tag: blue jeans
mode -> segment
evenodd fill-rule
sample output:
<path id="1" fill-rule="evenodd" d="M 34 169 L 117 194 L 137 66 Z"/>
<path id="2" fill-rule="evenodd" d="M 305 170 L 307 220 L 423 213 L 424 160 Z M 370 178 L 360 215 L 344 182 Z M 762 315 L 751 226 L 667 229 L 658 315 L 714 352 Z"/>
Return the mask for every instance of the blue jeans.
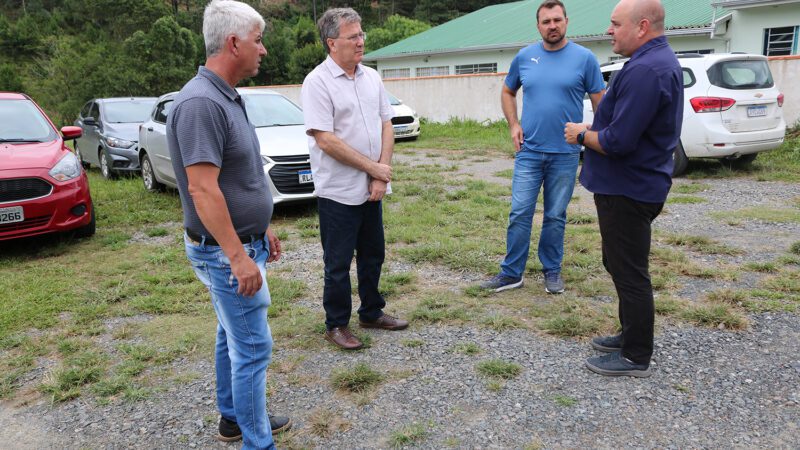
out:
<path id="1" fill-rule="evenodd" d="M 512 185 L 512 202 L 507 235 L 507 253 L 501 265 L 501 275 L 518 278 L 523 275 L 529 253 L 532 223 L 539 191 L 543 186 L 544 212 L 543 223 L 538 248 L 538 255 L 544 272 L 560 271 L 563 257 L 564 235 L 566 220 L 566 211 L 574 189 L 579 158 L 579 153 L 546 153 L 524 149 L 516 154 Z"/>
<path id="2" fill-rule="evenodd" d="M 233 277 L 229 260 L 219 246 L 205 245 L 205 238 L 198 246 L 184 235 L 186 253 L 197 277 L 209 290 L 218 321 L 215 352 L 217 405 L 222 416 L 238 423 L 243 435 L 243 449 L 275 449 L 266 408 L 266 370 L 270 360 L 273 342 L 267 318 L 267 310 L 271 301 L 266 279 L 266 263 L 269 253 L 268 243 L 263 240 L 255 240 L 244 245 L 245 250 L 260 268 L 264 279 L 261 289 L 252 297 L 245 297 L 237 293 L 238 281 Z"/>

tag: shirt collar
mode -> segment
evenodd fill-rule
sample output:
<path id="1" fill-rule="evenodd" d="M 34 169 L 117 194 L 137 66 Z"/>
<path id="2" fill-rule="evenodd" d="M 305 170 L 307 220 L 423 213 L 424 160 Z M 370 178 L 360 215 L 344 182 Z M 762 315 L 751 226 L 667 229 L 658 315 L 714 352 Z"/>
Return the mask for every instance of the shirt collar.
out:
<path id="1" fill-rule="evenodd" d="M 213 71 L 204 66 L 200 66 L 197 75 L 206 79 L 222 93 L 230 99 L 235 101 L 239 96 L 238 92 L 233 88 Z"/>
<path id="2" fill-rule="evenodd" d="M 667 45 L 667 40 L 666 36 L 662 35 L 650 40 L 637 49 L 633 54 L 630 59 L 631 61 L 637 58 L 642 56 L 646 53 L 655 48 Z"/>
<path id="3" fill-rule="evenodd" d="M 346 72 L 328 55 L 325 60 L 324 63 L 333 77 L 336 78 L 340 76 L 347 76 Z M 363 70 L 361 64 L 357 64 L 355 74 L 356 77 L 362 74 Z"/>

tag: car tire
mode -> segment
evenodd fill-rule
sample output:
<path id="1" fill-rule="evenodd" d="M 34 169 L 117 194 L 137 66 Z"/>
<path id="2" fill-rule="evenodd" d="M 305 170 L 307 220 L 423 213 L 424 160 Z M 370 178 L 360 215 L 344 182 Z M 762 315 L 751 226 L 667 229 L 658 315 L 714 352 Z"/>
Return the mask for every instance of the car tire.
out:
<path id="1" fill-rule="evenodd" d="M 104 178 L 110 180 L 116 178 L 116 172 L 111 169 L 111 163 L 110 159 L 105 151 L 100 150 L 99 154 L 100 168 L 101 173 Z"/>
<path id="2" fill-rule="evenodd" d="M 688 158 L 685 153 L 684 149 L 680 140 L 673 152 L 673 158 L 674 164 L 672 176 L 676 177 L 680 176 L 684 174 L 688 166 Z"/>
<path id="3" fill-rule="evenodd" d="M 90 223 L 75 230 L 74 235 L 77 238 L 87 238 L 95 234 L 96 230 L 96 224 L 95 209 L 92 203 L 91 210 L 91 218 Z"/>
<path id="4" fill-rule="evenodd" d="M 731 169 L 740 170 L 749 168 L 752 163 L 758 155 L 758 153 L 749 154 L 743 155 L 736 159 L 722 159 L 723 164 L 728 165 Z"/>
<path id="5" fill-rule="evenodd" d="M 142 155 L 141 164 L 141 171 L 143 183 L 146 190 L 152 192 L 159 192 L 164 190 L 165 186 L 157 180 L 154 171 L 152 164 L 148 155 L 146 153 Z"/>
<path id="6" fill-rule="evenodd" d="M 83 157 L 78 145 L 77 141 L 75 141 L 74 144 L 74 152 L 76 156 L 80 162 L 81 166 L 85 169 L 89 169 L 90 167 L 90 163 L 84 161 Z"/>

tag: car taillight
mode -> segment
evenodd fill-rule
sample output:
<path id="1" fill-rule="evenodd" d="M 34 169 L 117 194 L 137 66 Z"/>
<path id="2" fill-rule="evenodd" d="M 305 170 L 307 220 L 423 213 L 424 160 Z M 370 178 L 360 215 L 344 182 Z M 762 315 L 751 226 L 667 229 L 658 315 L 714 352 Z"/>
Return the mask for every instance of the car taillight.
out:
<path id="1" fill-rule="evenodd" d="M 731 108 L 735 103 L 735 99 L 716 97 L 696 97 L 689 100 L 695 112 L 699 113 L 710 112 L 718 112 L 725 111 Z"/>
<path id="2" fill-rule="evenodd" d="M 783 107 L 782 106 L 784 102 L 784 94 L 780 93 L 777 98 L 777 103 L 779 107 Z"/>

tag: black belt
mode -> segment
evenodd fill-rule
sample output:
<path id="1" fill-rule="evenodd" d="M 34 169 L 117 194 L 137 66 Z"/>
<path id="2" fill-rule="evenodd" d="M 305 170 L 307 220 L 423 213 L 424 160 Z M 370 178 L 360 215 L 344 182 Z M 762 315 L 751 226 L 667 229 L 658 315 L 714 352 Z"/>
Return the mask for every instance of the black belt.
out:
<path id="1" fill-rule="evenodd" d="M 244 235 L 238 235 L 240 242 L 244 244 L 250 243 L 255 240 L 259 240 L 264 239 L 265 232 L 260 234 Z M 186 229 L 186 235 L 193 241 L 199 244 L 202 242 L 203 236 L 188 229 Z M 205 239 L 205 245 L 219 246 L 219 244 L 212 236 L 206 236 Z"/>

